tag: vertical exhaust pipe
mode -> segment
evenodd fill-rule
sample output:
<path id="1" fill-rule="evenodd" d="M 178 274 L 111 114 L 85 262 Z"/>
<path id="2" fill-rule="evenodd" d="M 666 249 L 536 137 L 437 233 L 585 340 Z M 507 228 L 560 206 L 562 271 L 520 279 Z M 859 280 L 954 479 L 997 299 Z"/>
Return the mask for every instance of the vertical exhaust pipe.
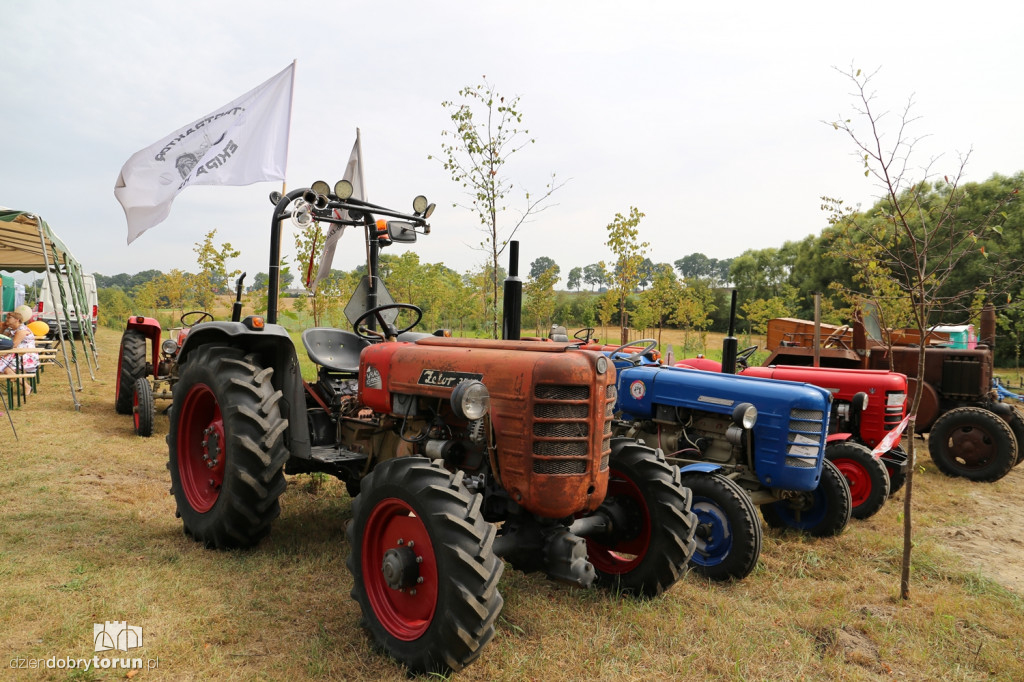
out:
<path id="1" fill-rule="evenodd" d="M 723 341 L 722 366 L 722 373 L 736 374 L 736 361 L 738 345 L 738 341 L 734 334 L 737 300 L 737 290 L 733 289 L 731 297 L 731 304 L 728 335 Z"/>
<path id="2" fill-rule="evenodd" d="M 508 275 L 504 282 L 504 290 L 502 325 L 502 338 L 508 340 L 519 340 L 521 335 L 522 282 L 518 276 L 519 241 L 509 241 L 509 262 Z"/>

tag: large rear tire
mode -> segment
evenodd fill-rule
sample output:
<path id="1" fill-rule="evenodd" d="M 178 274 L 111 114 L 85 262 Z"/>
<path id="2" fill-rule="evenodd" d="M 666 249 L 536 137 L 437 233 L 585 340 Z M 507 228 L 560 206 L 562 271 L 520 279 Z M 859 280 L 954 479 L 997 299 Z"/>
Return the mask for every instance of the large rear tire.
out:
<path id="1" fill-rule="evenodd" d="M 609 535 L 586 537 L 588 559 L 595 568 L 598 585 L 614 591 L 641 597 L 654 597 L 668 589 L 683 576 L 696 547 L 694 536 L 698 521 L 691 510 L 691 492 L 683 486 L 678 468 L 668 464 L 660 450 L 654 450 L 629 439 L 617 438 L 612 441 L 610 461 L 610 479 L 604 505 L 614 505 L 620 518 L 624 515 L 626 523 Z"/>
<path id="2" fill-rule="evenodd" d="M 997 415 L 983 408 L 969 406 L 952 409 L 940 416 L 932 426 L 928 438 L 929 451 L 932 459 L 938 469 L 948 476 L 966 478 L 973 481 L 992 482 L 1003 478 L 1016 464 L 1018 451 L 1017 443 L 1010 425 Z"/>
<path id="3" fill-rule="evenodd" d="M 879 460 L 873 457 L 870 449 L 863 445 L 852 441 L 843 441 L 827 444 L 826 449 L 826 458 L 836 466 L 847 481 L 851 496 L 851 518 L 864 519 L 871 517 L 881 509 L 890 494 L 890 481 L 885 465 Z"/>
<path id="4" fill-rule="evenodd" d="M 1007 420 L 1014 434 L 1017 444 L 1017 458 L 1014 466 L 1019 466 L 1024 459 L 1024 418 L 1019 410 L 1015 407 L 1011 405 L 1012 411 L 1010 416 Z"/>
<path id="5" fill-rule="evenodd" d="M 849 488 L 844 477 L 832 463 L 826 459 L 823 463 L 822 473 L 817 488 L 812 491 L 802 492 L 791 498 L 761 506 L 761 513 L 769 527 L 776 529 L 789 528 L 803 531 L 814 537 L 828 537 L 840 534 L 847 527 L 851 514 L 851 500 Z"/>
<path id="6" fill-rule="evenodd" d="M 143 438 L 152 436 L 155 417 L 155 409 L 152 388 L 147 377 L 143 377 L 136 380 L 133 392 L 133 422 L 135 433 Z"/>
<path id="7" fill-rule="evenodd" d="M 136 380 L 146 376 L 146 340 L 142 333 L 134 329 L 130 329 L 125 331 L 122 337 L 118 363 L 118 369 L 115 393 L 115 409 L 118 414 L 129 415 L 133 413 L 133 393 Z"/>
<path id="8" fill-rule="evenodd" d="M 496 528 L 484 520 L 481 510 L 482 496 L 468 492 L 461 472 L 450 473 L 439 462 L 411 456 L 387 460 L 377 465 L 361 482 L 361 493 L 354 499 L 347 537 L 351 550 L 346 564 L 353 577 L 352 597 L 360 606 L 364 623 L 379 646 L 413 672 L 448 674 L 475 660 L 494 633 L 494 624 L 504 603 L 497 586 L 505 564 L 493 552 Z"/>
<path id="9" fill-rule="evenodd" d="M 201 346 L 190 355 L 174 387 L 168 440 L 171 487 L 185 532 L 208 547 L 219 548 L 248 547 L 254 545 L 269 532 L 271 523 L 280 513 L 278 498 L 287 486 L 282 469 L 288 455 L 283 440 L 288 421 L 282 417 L 280 405 L 281 395 L 271 384 L 272 368 L 263 368 L 256 359 L 235 348 L 224 346 Z"/>
<path id="10" fill-rule="evenodd" d="M 762 530 L 756 509 L 745 491 L 730 479 L 715 473 L 684 472 L 681 477 L 681 483 L 692 491 L 692 510 L 697 518 L 698 525 L 695 535 L 696 549 L 689 563 L 693 571 L 710 579 L 718 581 L 744 578 L 752 572 L 758 562 L 762 543 Z"/>

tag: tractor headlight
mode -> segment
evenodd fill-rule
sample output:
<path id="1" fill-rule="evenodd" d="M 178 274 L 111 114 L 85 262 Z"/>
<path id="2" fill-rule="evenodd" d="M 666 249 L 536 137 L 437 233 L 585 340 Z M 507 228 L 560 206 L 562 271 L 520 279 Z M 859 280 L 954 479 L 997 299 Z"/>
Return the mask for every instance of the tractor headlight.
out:
<path id="1" fill-rule="evenodd" d="M 597 358 L 596 363 L 596 370 L 599 375 L 603 375 L 607 370 L 607 358 L 602 355 Z"/>
<path id="2" fill-rule="evenodd" d="M 161 350 L 164 354 L 168 355 L 172 355 L 176 353 L 178 348 L 177 342 L 171 339 L 165 339 L 161 344 Z"/>
<path id="3" fill-rule="evenodd" d="M 903 405 L 906 399 L 906 393 L 898 392 L 887 393 L 886 403 L 888 407 L 898 407 Z"/>
<path id="4" fill-rule="evenodd" d="M 454 412 L 460 417 L 470 421 L 479 419 L 487 413 L 489 408 L 489 393 L 485 385 L 477 380 L 465 380 L 457 385 L 451 394 L 450 401 Z"/>
<path id="5" fill-rule="evenodd" d="M 757 411 L 755 406 L 750 403 L 741 403 L 734 408 L 732 415 L 732 419 L 735 424 L 745 429 L 751 429 L 755 425 L 757 417 Z"/>

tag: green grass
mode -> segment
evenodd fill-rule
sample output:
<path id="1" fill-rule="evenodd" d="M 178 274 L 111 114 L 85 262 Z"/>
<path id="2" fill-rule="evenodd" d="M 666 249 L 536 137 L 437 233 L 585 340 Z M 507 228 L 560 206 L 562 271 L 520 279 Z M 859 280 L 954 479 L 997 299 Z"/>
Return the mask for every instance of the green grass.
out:
<path id="1" fill-rule="evenodd" d="M 74 410 L 65 376 L 51 367 L 43 378 L 41 393 L 12 415 L 22 440 L 15 441 L 4 416 L 0 422 L 0 645 L 5 669 L 12 658 L 92 657 L 92 623 L 121 619 L 144 628 L 145 646 L 136 654 L 159 665 L 135 676 L 147 680 L 407 679 L 403 669 L 374 648 L 359 623 L 358 607 L 351 599 L 344 528 L 351 517 L 351 501 L 338 480 L 292 475 L 272 534 L 255 549 L 235 552 L 207 551 L 183 534 L 168 489 L 165 401 L 157 401 L 156 434 L 147 440 L 133 435 L 130 418 L 113 413 L 114 377 L 119 332 L 100 330 L 101 368 L 94 382 L 84 373 L 81 411 Z M 628 680 L 695 679 L 760 680 L 1024 680 L 1024 601 L 943 543 L 939 530 L 951 524 L 964 528 L 980 521 L 975 495 L 986 495 L 1013 505 L 1024 493 L 1024 466 L 994 485 L 972 484 L 938 475 L 922 447 L 915 493 L 917 529 L 910 602 L 899 600 L 902 491 L 871 519 L 853 523 L 841 537 L 818 540 L 766 529 L 760 564 L 744 582 L 719 585 L 688 575 L 661 598 L 642 601 L 567 587 L 507 567 L 501 587 L 505 602 L 495 636 L 480 658 L 452 680 Z M 4 670 L 4 679 L 125 679 L 124 671 Z"/>

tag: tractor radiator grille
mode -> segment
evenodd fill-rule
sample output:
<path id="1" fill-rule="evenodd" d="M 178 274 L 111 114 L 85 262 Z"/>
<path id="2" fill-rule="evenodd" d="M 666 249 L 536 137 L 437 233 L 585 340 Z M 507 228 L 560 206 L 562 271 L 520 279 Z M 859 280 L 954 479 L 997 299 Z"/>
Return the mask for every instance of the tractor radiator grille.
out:
<path id="1" fill-rule="evenodd" d="M 825 413 L 819 410 L 792 409 L 790 415 L 787 454 L 785 461 L 785 465 L 802 468 L 814 468 L 822 453 L 821 443 L 825 425 Z"/>
<path id="2" fill-rule="evenodd" d="M 534 396 L 532 436 L 533 473 L 547 475 L 575 475 L 586 474 L 591 466 L 591 388 L 587 385 L 563 385 L 537 384 L 534 389 Z M 595 406 L 604 418 L 602 448 L 605 455 L 610 448 L 611 420 L 614 401 L 614 386 L 609 386 L 605 393 L 607 403 L 603 408 Z M 607 467 L 606 457 L 600 461 L 602 468 Z"/>
<path id="3" fill-rule="evenodd" d="M 942 380 L 941 389 L 944 396 L 957 397 L 971 397 L 983 393 L 985 389 L 981 385 L 982 368 L 980 361 L 970 357 L 951 357 L 946 359 L 942 366 Z"/>

